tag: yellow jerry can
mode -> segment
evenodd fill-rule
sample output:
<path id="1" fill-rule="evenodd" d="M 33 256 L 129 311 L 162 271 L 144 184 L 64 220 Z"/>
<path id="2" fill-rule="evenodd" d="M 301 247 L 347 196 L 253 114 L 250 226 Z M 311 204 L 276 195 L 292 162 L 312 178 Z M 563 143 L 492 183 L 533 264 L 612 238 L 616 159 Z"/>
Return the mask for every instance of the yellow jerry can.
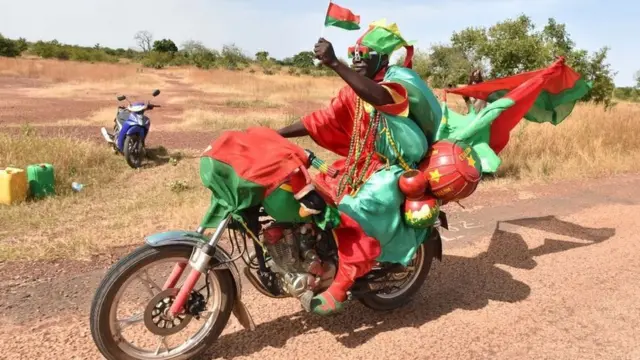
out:
<path id="1" fill-rule="evenodd" d="M 16 203 L 26 200 L 28 193 L 28 185 L 26 173 L 23 169 L 8 167 L 5 169 L 0 169 L 0 204 L 10 205 Z"/>

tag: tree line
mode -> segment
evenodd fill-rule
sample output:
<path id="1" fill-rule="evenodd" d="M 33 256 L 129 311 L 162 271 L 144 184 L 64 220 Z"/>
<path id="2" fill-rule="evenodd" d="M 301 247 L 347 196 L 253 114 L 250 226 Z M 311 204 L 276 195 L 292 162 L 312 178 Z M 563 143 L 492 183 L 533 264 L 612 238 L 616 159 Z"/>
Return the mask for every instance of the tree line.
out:
<path id="1" fill-rule="evenodd" d="M 426 49 L 417 49 L 414 58 L 414 70 L 432 86 L 438 88 L 467 83 L 470 72 L 476 69 L 482 70 L 486 78 L 496 78 L 546 67 L 559 56 L 564 56 L 571 67 L 593 84 L 592 90 L 584 100 L 603 104 L 607 107 L 611 106 L 614 98 L 640 102 L 640 71 L 634 76 L 636 86 L 616 88 L 612 79 L 617 73 L 606 60 L 610 48 L 605 46 L 591 53 L 576 46 L 564 24 L 556 22 L 555 18 L 549 18 L 544 27 L 537 29 L 529 16 L 522 15 L 516 18 L 505 20 L 489 27 L 469 27 L 453 33 L 448 43 L 434 45 Z M 272 75 L 280 73 L 283 67 L 288 67 L 288 74 L 323 76 L 334 75 L 327 68 L 314 65 L 312 51 L 304 51 L 284 59 L 275 59 L 266 51 L 260 51 L 251 57 L 235 44 L 224 45 L 221 50 L 209 48 L 197 41 L 187 41 L 179 47 L 170 39 L 155 39 L 149 31 L 139 31 L 133 36 L 138 49 L 114 49 L 97 44 L 91 47 L 62 44 L 55 40 L 30 42 L 23 38 L 13 40 L 0 36 L 0 56 L 14 57 L 26 53 L 46 58 L 98 62 L 118 62 L 121 57 L 138 62 L 147 67 L 160 68 L 167 66 L 189 65 L 204 69 L 223 68 L 231 70 L 240 70 L 250 67 L 252 72 L 257 64 L 264 74 Z"/>

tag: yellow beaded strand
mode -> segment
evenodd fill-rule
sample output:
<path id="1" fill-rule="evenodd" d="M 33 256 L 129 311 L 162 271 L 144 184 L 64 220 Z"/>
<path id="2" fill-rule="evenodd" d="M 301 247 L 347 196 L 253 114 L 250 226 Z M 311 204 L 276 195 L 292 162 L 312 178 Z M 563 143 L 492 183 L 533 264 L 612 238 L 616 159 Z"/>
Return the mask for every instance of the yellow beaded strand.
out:
<path id="1" fill-rule="evenodd" d="M 386 121 L 384 121 L 384 130 L 383 130 L 386 134 L 387 141 L 388 141 L 397 158 L 399 162 L 401 167 L 405 170 L 410 170 L 411 168 L 406 162 L 403 158 L 398 149 L 395 142 L 392 137 L 389 129 L 386 123 Z"/>

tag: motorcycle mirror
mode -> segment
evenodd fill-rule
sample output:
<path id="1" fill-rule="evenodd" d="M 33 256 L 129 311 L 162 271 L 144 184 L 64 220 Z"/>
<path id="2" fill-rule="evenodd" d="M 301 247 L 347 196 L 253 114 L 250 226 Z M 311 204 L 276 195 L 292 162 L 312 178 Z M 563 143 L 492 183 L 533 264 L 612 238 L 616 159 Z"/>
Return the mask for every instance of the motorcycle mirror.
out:
<path id="1" fill-rule="evenodd" d="M 120 101 L 124 101 L 126 98 L 126 96 L 124 95 L 119 95 L 118 97 L 117 95 L 117 100 Z"/>
<path id="2" fill-rule="evenodd" d="M 153 91 L 152 95 L 155 97 L 159 95 L 160 94 L 160 90 L 158 89 L 157 89 Z"/>

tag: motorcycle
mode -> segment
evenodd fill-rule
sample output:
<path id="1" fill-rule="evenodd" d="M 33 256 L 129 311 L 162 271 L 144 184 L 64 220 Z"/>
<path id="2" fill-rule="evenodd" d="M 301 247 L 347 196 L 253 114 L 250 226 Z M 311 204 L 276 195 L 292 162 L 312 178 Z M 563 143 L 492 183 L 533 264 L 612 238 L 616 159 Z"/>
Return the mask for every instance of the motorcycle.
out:
<path id="1" fill-rule="evenodd" d="M 90 324 L 92 336 L 99 351 L 108 359 L 188 359 L 201 354 L 217 340 L 233 313 L 244 328 L 255 331 L 255 324 L 242 299 L 242 283 L 236 260 L 244 262 L 243 273 L 260 294 L 274 299 L 297 298 L 308 313 L 312 297 L 328 288 L 335 276 L 338 260 L 336 241 L 330 228 L 321 229 L 315 222 L 299 223 L 279 222 L 266 212 L 264 203 L 241 212 L 241 221 L 229 215 L 221 221 L 211 236 L 205 235 L 206 229 L 201 227 L 194 231 L 172 231 L 156 233 L 145 238 L 145 243 L 113 265 L 98 286 L 90 309 Z M 442 211 L 432 230 L 407 266 L 390 263 L 377 263 L 369 273 L 357 280 L 348 293 L 349 299 L 355 299 L 371 309 L 385 311 L 399 308 L 407 304 L 424 283 L 428 275 L 434 258 L 442 260 L 442 243 L 438 228 L 447 228 L 446 214 Z M 307 166 L 334 177 L 338 174 L 309 150 Z M 169 337 L 185 331 L 190 324 L 196 324 L 199 330 L 174 346 L 169 344 Z M 142 333 L 153 335 L 153 339 L 146 341 L 126 339 L 125 333 L 137 325 L 139 331 L 130 335 L 135 338 Z M 134 294 L 125 297 L 124 290 L 135 281 L 143 287 Z M 165 271 L 151 271 L 148 267 L 165 262 L 169 265 Z M 137 310 L 129 310 L 125 316 L 117 315 L 120 309 L 130 309 L 135 306 Z M 133 301 L 132 307 L 122 305 L 120 301 Z M 222 241 L 226 231 L 228 241 Z M 159 279 L 153 280 L 151 274 L 157 275 Z"/>
<path id="2" fill-rule="evenodd" d="M 145 140 L 150 128 L 150 118 L 144 112 L 162 106 L 153 104 L 149 101 L 145 102 L 144 101 L 131 103 L 129 100 L 127 106 L 119 105 L 114 120 L 113 134 L 109 134 L 105 127 L 101 127 L 101 133 L 107 142 L 113 147 L 114 153 L 119 153 L 123 154 L 128 165 L 133 168 L 138 168 L 142 165 L 142 160 L 146 155 Z M 127 100 L 126 95 L 119 95 L 116 99 L 120 102 Z M 157 89 L 153 91 L 152 96 L 157 97 L 161 91 Z"/>

